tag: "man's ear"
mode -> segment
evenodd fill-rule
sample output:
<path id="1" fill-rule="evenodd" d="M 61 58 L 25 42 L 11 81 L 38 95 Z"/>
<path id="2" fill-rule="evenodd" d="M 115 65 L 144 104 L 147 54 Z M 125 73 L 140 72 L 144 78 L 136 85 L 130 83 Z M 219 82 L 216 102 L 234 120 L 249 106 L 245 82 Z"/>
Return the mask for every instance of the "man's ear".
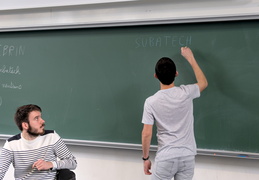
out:
<path id="1" fill-rule="evenodd" d="M 157 79 L 158 79 L 157 75 L 155 74 L 157 73 L 154 73 L 154 77 Z"/>
<path id="2" fill-rule="evenodd" d="M 176 78 L 179 74 L 177 70 L 175 76 Z"/>
<path id="3" fill-rule="evenodd" d="M 30 127 L 29 126 L 27 122 L 23 122 L 22 124 L 22 128 L 26 130 Z"/>

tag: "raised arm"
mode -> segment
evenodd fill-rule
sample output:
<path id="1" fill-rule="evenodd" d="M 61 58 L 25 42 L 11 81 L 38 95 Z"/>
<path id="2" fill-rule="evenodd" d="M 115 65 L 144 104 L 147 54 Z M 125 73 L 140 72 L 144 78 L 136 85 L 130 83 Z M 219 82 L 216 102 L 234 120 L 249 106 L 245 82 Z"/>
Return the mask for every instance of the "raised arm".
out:
<path id="1" fill-rule="evenodd" d="M 208 85 L 207 79 L 206 78 L 203 72 L 199 66 L 190 48 L 186 47 L 182 47 L 181 49 L 181 53 L 184 58 L 188 61 L 191 66 L 193 70 L 197 81 L 197 84 L 199 87 L 201 93 Z"/>

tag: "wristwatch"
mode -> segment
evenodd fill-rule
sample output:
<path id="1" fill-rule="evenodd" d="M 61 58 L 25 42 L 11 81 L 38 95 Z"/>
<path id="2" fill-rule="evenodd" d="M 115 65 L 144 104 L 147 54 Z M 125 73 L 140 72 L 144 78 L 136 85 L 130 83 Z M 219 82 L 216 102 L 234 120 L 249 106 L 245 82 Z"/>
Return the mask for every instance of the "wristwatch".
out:
<path id="1" fill-rule="evenodd" d="M 145 160 L 149 160 L 149 156 L 146 158 L 142 157 L 142 160 L 147 161 Z"/>

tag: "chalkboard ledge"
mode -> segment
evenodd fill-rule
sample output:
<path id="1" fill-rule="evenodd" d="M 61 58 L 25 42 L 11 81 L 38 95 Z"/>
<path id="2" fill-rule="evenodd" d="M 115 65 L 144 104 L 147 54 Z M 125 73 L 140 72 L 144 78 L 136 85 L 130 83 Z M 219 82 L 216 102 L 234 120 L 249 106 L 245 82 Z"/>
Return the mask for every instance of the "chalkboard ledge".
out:
<path id="1" fill-rule="evenodd" d="M 64 139 L 64 142 L 68 145 L 88 146 L 96 147 L 111 148 L 121 149 L 136 150 L 141 150 L 142 148 L 141 144 L 124 143 L 114 142 L 95 141 L 82 140 L 68 139 Z M 155 151 L 157 150 L 157 146 L 153 145 L 150 146 L 150 151 Z"/>
<path id="2" fill-rule="evenodd" d="M 141 144 L 123 143 L 114 142 L 96 141 L 83 140 L 69 139 L 64 139 L 64 141 L 67 145 L 82 146 L 94 147 L 109 148 L 121 149 L 134 150 L 140 150 L 142 149 Z M 259 159 L 259 153 L 244 152 L 232 151 L 220 150 L 202 149 L 198 149 L 197 152 L 198 155 L 212 156 L 219 157 L 229 157 L 234 158 L 253 159 Z M 0 140 L 5 140 L 11 137 L 12 137 L 12 135 L 0 134 Z M 157 150 L 157 146 L 155 145 L 151 145 L 150 147 L 150 151 L 155 151 Z"/>
<path id="3" fill-rule="evenodd" d="M 203 149 L 198 149 L 197 151 L 198 155 L 214 156 L 217 157 L 230 157 L 235 158 L 252 159 L 259 159 L 259 153 L 244 152 L 240 151 L 233 151 L 219 150 Z"/>
<path id="4" fill-rule="evenodd" d="M 68 145 L 83 146 L 94 147 L 111 148 L 123 149 L 134 150 L 141 150 L 142 148 L 141 144 L 123 143 L 116 142 L 98 141 L 81 140 L 73 139 L 63 139 L 66 144 Z M 0 134 L 0 140 L 5 140 L 11 137 L 12 137 L 12 135 Z M 151 151 L 155 151 L 157 150 L 157 146 L 153 145 L 151 145 L 150 149 Z"/>

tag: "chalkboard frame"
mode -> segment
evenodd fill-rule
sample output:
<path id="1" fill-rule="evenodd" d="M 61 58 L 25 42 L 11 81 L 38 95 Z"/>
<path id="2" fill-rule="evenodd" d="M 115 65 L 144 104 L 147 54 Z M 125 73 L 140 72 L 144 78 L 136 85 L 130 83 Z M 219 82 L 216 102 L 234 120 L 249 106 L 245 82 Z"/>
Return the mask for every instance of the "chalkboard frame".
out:
<path id="1" fill-rule="evenodd" d="M 123 22 L 102 23 L 90 24 L 76 24 L 62 25 L 40 26 L 25 27 L 11 28 L 6 28 L 0 29 L 0 32 L 26 31 L 45 30 L 67 29 L 88 28 L 111 27 L 128 26 L 148 25 L 171 24 L 189 23 L 202 22 L 209 22 L 228 21 L 245 20 L 249 20 L 258 19 L 259 15 L 249 15 L 245 16 L 239 16 L 217 17 L 196 18 L 190 19 L 186 19 L 172 20 L 172 19 L 148 21 Z M 107 142 L 95 141 L 79 140 L 73 139 L 63 139 L 69 145 L 84 146 L 88 146 L 108 148 L 130 149 L 135 150 L 141 150 L 141 145 L 138 144 L 120 143 Z M 228 157 L 240 158 L 255 159 L 259 159 L 259 153 L 233 151 L 215 150 L 207 149 L 198 149 L 198 154 L 201 155 L 217 156 Z M 0 134 L 0 140 L 4 140 L 8 139 L 12 135 Z M 156 151 L 157 146 L 151 145 L 151 151 Z"/>
<path id="2" fill-rule="evenodd" d="M 42 25 L 38 25 L 32 22 L 31 24 L 27 24 L 26 26 L 12 27 L 0 27 L 0 32 L 26 31 L 45 30 L 52 30 L 67 29 L 90 28 L 114 27 L 129 26 L 153 25 L 179 24 L 185 23 L 189 23 L 212 22 L 221 22 L 230 21 L 251 20 L 255 20 L 259 19 L 259 14 L 251 13 L 247 13 L 242 15 L 238 14 L 225 15 L 211 16 L 207 16 L 205 17 L 201 15 L 200 16 L 188 17 L 181 16 L 179 17 L 168 17 L 164 18 L 146 19 L 138 20 L 132 19 L 127 21 L 123 20 L 103 22 L 100 21 L 94 22 L 89 23 L 89 22 L 61 24 L 53 24 L 50 22 L 46 24 Z M 19 22 L 19 13 L 17 16 Z"/>

